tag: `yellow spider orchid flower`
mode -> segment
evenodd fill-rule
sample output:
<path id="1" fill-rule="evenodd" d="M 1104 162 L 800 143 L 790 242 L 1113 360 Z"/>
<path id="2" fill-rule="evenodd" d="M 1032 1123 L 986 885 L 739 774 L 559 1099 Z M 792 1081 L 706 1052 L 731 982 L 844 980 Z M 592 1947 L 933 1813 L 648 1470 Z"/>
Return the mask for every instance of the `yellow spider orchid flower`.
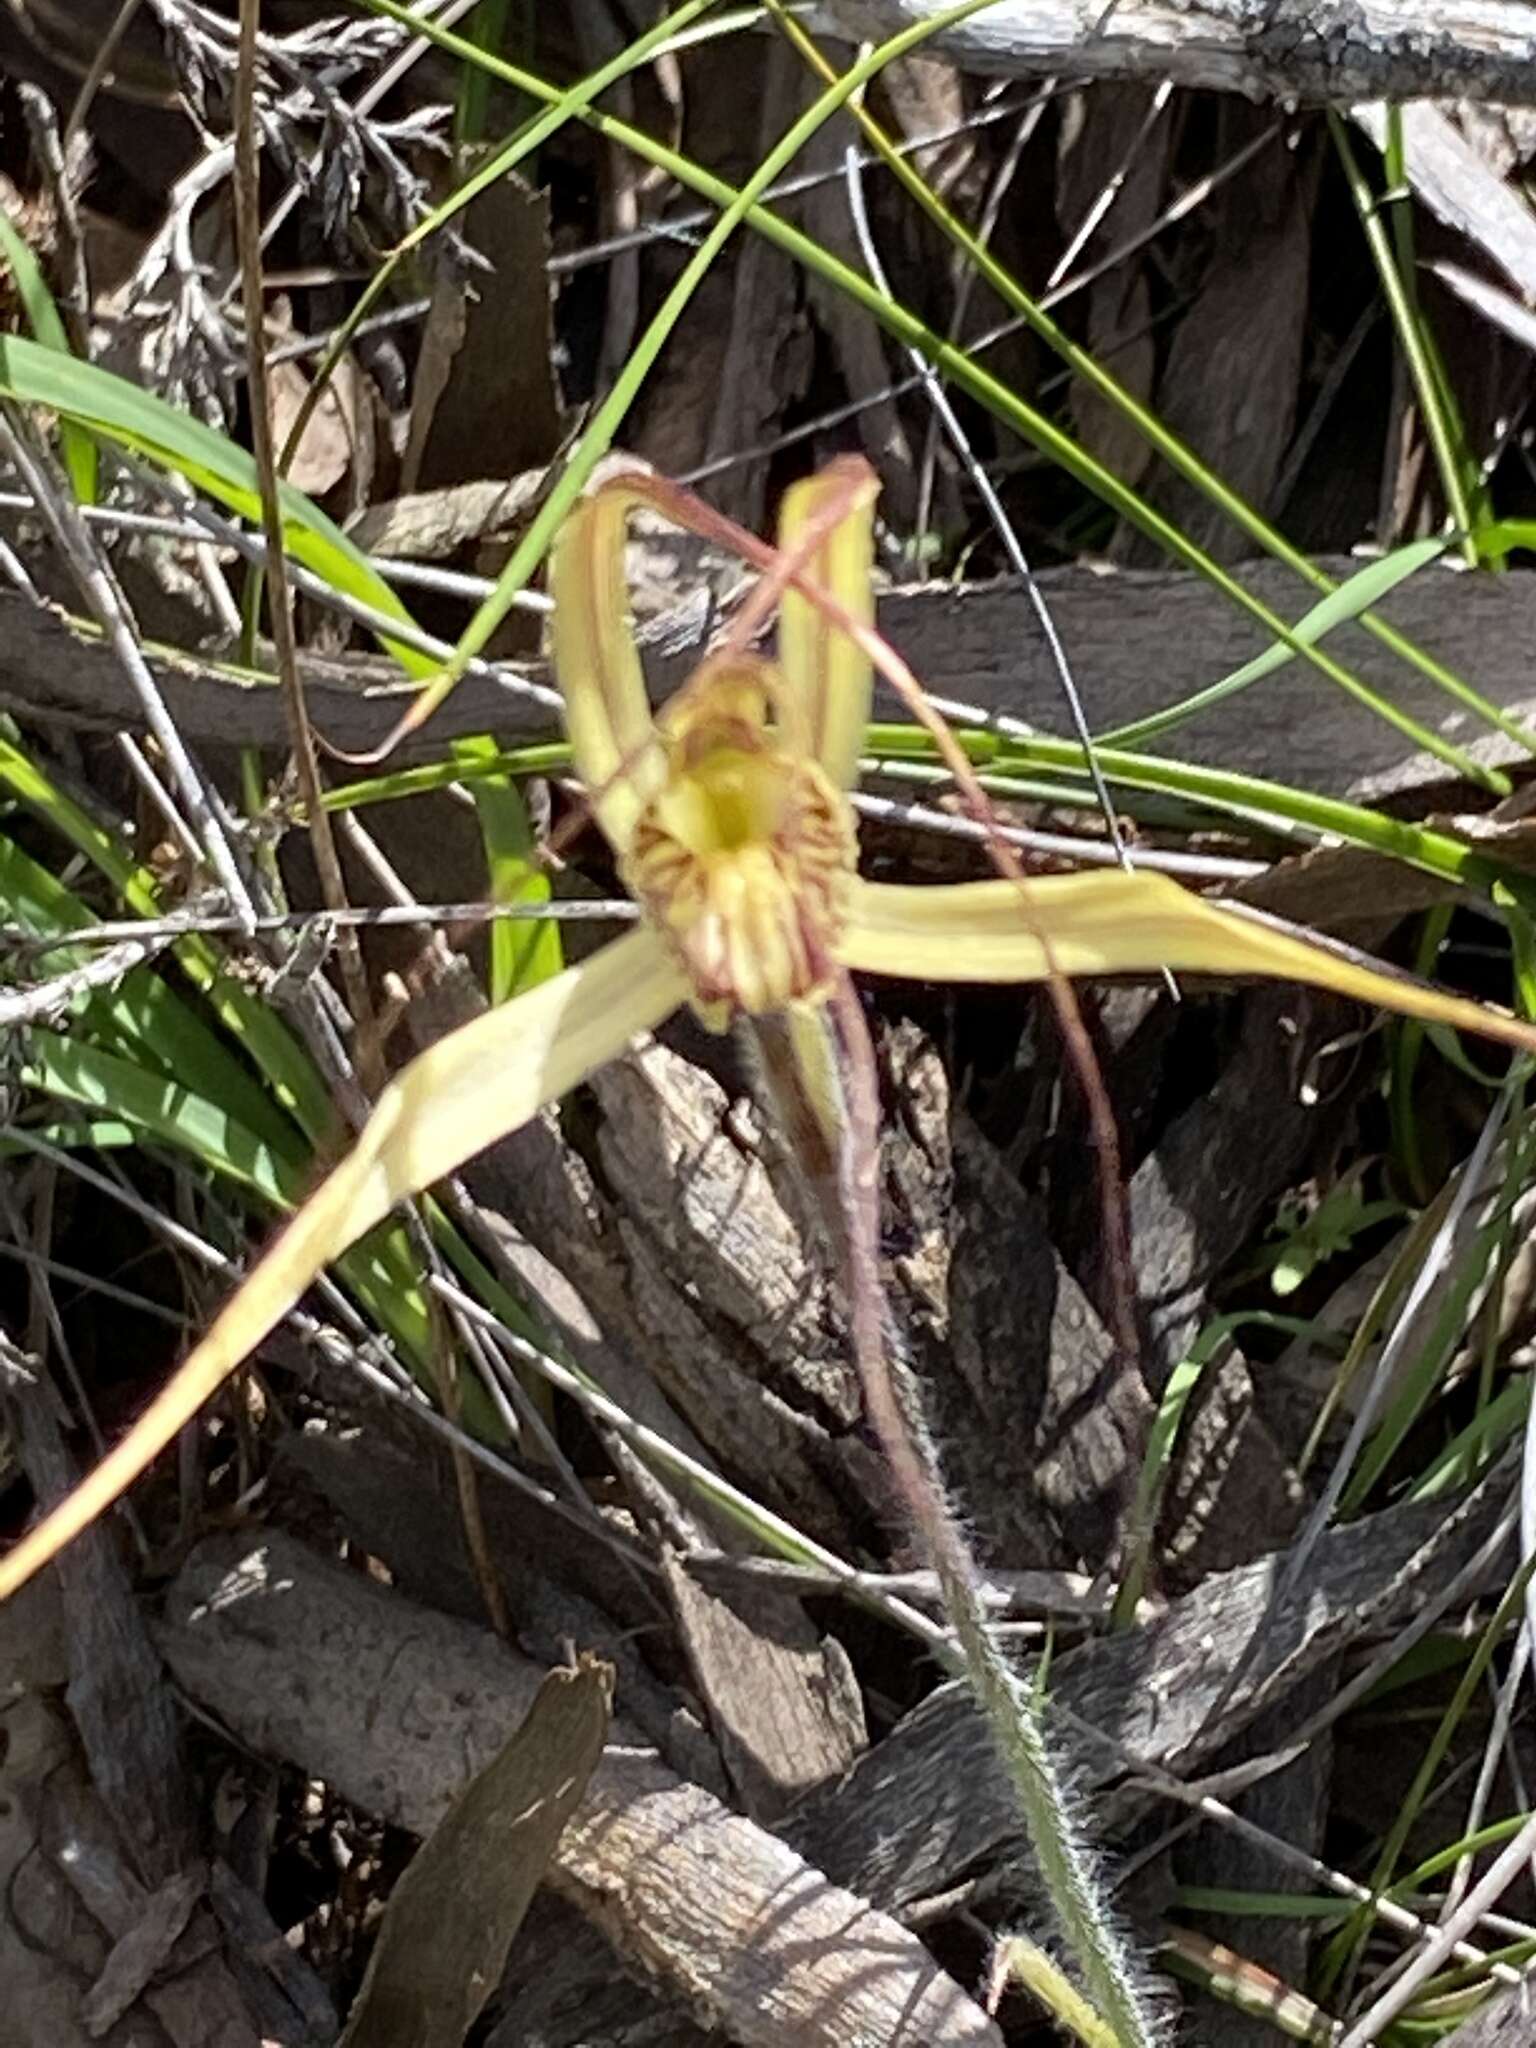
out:
<path id="1" fill-rule="evenodd" d="M 856 777 L 881 645 L 873 634 L 872 533 L 876 478 L 863 461 L 847 457 L 786 493 L 776 556 L 686 493 L 646 473 L 614 477 L 577 507 L 553 553 L 554 651 L 574 761 L 642 916 L 640 926 L 567 971 L 462 1027 L 411 1061 L 386 1087 L 354 1146 L 290 1222 L 136 1424 L 82 1483 L 0 1561 L 2 1599 L 115 1500 L 293 1306 L 323 1269 L 391 1210 L 530 1120 L 687 1002 L 716 1029 L 740 1015 L 806 1014 L 845 969 L 926 981 L 1015 983 L 1162 970 L 1285 978 L 1536 1051 L 1536 1028 L 1198 897 L 1163 875 L 1111 872 L 914 887 L 870 882 L 857 875 L 855 819 L 846 794 Z M 658 715 L 652 715 L 627 614 L 624 552 L 629 516 L 644 505 L 711 539 L 724 536 L 769 570 L 767 595 L 782 591 L 776 662 L 730 647 L 706 661 Z"/>

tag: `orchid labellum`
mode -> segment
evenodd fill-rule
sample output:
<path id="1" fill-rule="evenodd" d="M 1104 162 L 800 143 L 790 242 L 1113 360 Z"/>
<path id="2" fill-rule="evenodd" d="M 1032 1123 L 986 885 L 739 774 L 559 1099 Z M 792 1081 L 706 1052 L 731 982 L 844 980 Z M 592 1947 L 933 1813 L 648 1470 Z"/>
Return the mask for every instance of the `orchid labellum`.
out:
<path id="1" fill-rule="evenodd" d="M 843 970 L 949 982 L 1007 982 L 1159 971 L 1263 975 L 1309 983 L 1378 1006 L 1536 1050 L 1536 1031 L 1492 1009 L 1442 992 L 1195 896 L 1164 876 L 1108 872 L 913 888 L 862 880 L 849 789 L 856 777 L 881 645 L 872 630 L 873 472 L 847 458 L 787 492 L 776 553 L 734 532 L 689 494 L 641 472 L 614 477 L 577 507 L 553 554 L 554 652 L 574 761 L 641 915 L 640 925 L 578 965 L 464 1026 L 411 1061 L 385 1089 L 353 1148 L 298 1212 L 135 1426 L 78 1488 L 0 1562 L 0 1598 L 15 1589 L 122 1492 L 300 1298 L 324 1267 L 391 1211 L 554 1102 L 686 1002 L 714 1029 L 742 1016 L 801 1015 L 824 999 Z M 624 552 L 628 517 L 644 505 L 714 539 L 726 531 L 782 592 L 775 661 L 731 645 L 709 657 L 660 713 L 652 714 L 627 613 Z"/>

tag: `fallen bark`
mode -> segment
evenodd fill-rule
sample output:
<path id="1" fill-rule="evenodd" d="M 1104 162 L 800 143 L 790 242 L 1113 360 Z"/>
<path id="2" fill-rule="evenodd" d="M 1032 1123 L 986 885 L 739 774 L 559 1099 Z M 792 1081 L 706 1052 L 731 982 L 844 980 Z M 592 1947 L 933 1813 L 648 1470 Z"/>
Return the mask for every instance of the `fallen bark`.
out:
<path id="1" fill-rule="evenodd" d="M 1281 1552 L 1208 1578 L 1149 1625 L 1094 1639 L 1061 1657 L 1051 1671 L 1049 1699 L 1071 1775 L 1099 1827 L 1135 1818 L 1156 1797 L 1143 1786 L 1123 1785 L 1127 1752 L 1155 1770 L 1196 1777 L 1265 1710 L 1279 1704 L 1347 1647 L 1390 1636 L 1421 1615 L 1464 1573 L 1476 1575 L 1463 1596 L 1504 1582 L 1512 1532 L 1507 1474 L 1494 1473 L 1459 1504 L 1396 1508 L 1328 1532 L 1319 1542 L 1298 1585 L 1286 1590 L 1288 1553 Z M 947 1891 L 969 1874 L 1029 1859 L 1012 1796 L 981 1717 L 961 1683 L 932 1692 L 838 1783 L 810 1796 L 785 1820 L 783 1834 L 841 1881 L 892 1911 Z"/>
<path id="2" fill-rule="evenodd" d="M 994 4 L 934 37 L 924 47 L 969 71 L 1011 77 L 1172 79 L 1177 85 L 1239 92 L 1251 97 L 1339 104 L 1373 98 L 1484 97 L 1510 104 L 1536 103 L 1536 42 L 1529 8 L 1515 0 L 1220 0 L 1126 0 L 1109 10 L 1103 0 L 994 0 Z M 943 12 L 943 0 L 820 0 L 814 24 L 851 40 L 882 40 Z"/>
<path id="3" fill-rule="evenodd" d="M 1261 630 L 1198 577 L 1175 571 L 1116 571 L 1072 567 L 1045 572 L 1039 579 L 1071 662 L 1093 729 L 1100 734 L 1173 704 L 1235 670 L 1269 644 Z M 1453 772 L 1299 660 L 1172 730 L 1148 750 L 1358 801 L 1448 784 Z M 1070 731 L 1059 683 L 1025 593 L 1004 582 L 890 591 L 880 600 L 879 625 L 930 691 L 1058 735 Z M 1409 578 L 1379 608 L 1380 614 L 1519 720 L 1536 721 L 1536 684 L 1526 652 L 1536 637 L 1536 574 L 1468 575 L 1440 568 Z M 142 728 L 142 706 L 107 648 L 74 632 L 56 612 L 0 594 L 0 707 L 103 730 Z M 287 745 L 281 705 L 273 682 L 238 678 L 206 661 L 159 654 L 151 662 L 182 735 L 192 748 Z M 315 728 L 335 747 L 361 753 L 385 740 L 416 692 L 391 663 L 360 657 L 306 663 L 306 697 Z M 1328 636 L 1327 649 L 1409 713 L 1486 765 L 1507 766 L 1530 758 L 1517 741 L 1489 729 L 1353 624 Z M 434 752 L 453 736 L 486 731 L 513 742 L 554 731 L 552 708 L 490 674 L 470 674 L 457 686 L 401 761 Z M 698 659 L 698 607 L 686 607 L 646 632 L 648 676 L 658 698 L 678 686 Z M 1237 579 L 1290 621 L 1304 615 L 1313 597 L 1290 570 L 1268 561 L 1238 568 Z M 1359 564 L 1330 557 L 1321 566 L 1341 579 Z M 548 668 L 530 663 L 525 675 L 548 687 Z"/>
<path id="4" fill-rule="evenodd" d="M 1002 2048 L 999 2030 L 902 1925 L 837 1887 L 780 1841 L 669 1771 L 620 1719 L 607 1749 L 557 1849 L 549 1880 L 606 1934 L 622 1957 L 734 2042 L 760 2048 Z M 274 1531 L 202 1544 L 174 1583 L 160 1644 L 182 1685 L 260 1752 L 292 1761 L 360 1807 L 423 1835 L 433 1828 L 466 1778 L 497 1751 L 527 1710 L 543 1673 L 485 1632 L 414 1605 Z"/>
<path id="5" fill-rule="evenodd" d="M 961 1686 L 937 1690 L 841 1781 L 801 1803 L 783 1827 L 793 1850 L 666 1770 L 620 1720 L 588 1796 L 558 1850 L 551 1880 L 639 1971 L 731 2039 L 750 2044 L 998 2043 L 997 2030 L 907 1931 L 863 1898 L 889 1909 L 946 1891 L 968 1874 L 1025 1856 L 1015 1809 L 981 1721 Z M 160 1647 L 183 1686 L 258 1751 L 291 1760 L 365 1809 L 423 1834 L 526 1710 L 540 1672 L 485 1633 L 421 1608 L 273 1533 L 202 1544 L 174 1584 Z M 1060 1660 L 1050 1694 L 1083 1796 L 1108 1795 L 1123 1822 L 1156 1795 L 1123 1783 L 1127 1750 L 1153 1768 L 1195 1775 L 1264 1711 L 1280 1704 L 1350 1644 L 1390 1634 L 1434 1606 L 1454 1579 L 1466 1599 L 1507 1572 L 1507 1481 L 1497 1473 L 1457 1507 L 1394 1510 L 1324 1536 L 1299 1584 L 1282 1599 L 1285 1554 L 1212 1577 L 1151 1625 L 1089 1643 Z M 815 1864 L 833 1870 L 862 1896 L 838 1888 Z"/>
<path id="6" fill-rule="evenodd" d="M 1406 178 L 1420 202 L 1447 226 L 1499 264 L 1519 292 L 1528 297 L 1536 288 L 1536 215 L 1518 185 L 1507 183 L 1440 107 L 1420 102 L 1399 109 Z M 1390 111 L 1384 104 L 1362 104 L 1352 109 L 1353 119 L 1379 150 L 1386 147 Z"/>

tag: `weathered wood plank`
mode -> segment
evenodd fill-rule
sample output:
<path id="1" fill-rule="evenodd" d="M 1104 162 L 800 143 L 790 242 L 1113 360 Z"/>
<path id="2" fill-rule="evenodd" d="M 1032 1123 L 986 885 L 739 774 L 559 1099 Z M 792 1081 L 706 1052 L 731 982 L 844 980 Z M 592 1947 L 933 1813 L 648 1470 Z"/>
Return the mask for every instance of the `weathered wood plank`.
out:
<path id="1" fill-rule="evenodd" d="M 1001 2048 L 1000 2031 L 903 1926 L 834 1885 L 783 1843 L 668 1771 L 634 1729 L 616 1719 L 610 1744 L 557 1848 L 550 1882 L 604 1930 L 624 1957 L 745 2048 L 793 2041 L 804 2048 Z M 487 1633 L 417 1607 L 276 1531 L 202 1544 L 177 1579 L 160 1640 L 181 1682 L 262 1753 L 293 1759 L 358 1805 L 423 1835 L 433 1827 L 457 1789 L 518 1724 L 543 1674 Z"/>
<path id="2" fill-rule="evenodd" d="M 1174 571 L 1096 571 L 1072 566 L 1041 577 L 1095 731 L 1102 733 L 1180 700 L 1234 670 L 1266 646 L 1262 631 L 1198 578 Z M 1446 767 L 1299 661 L 1167 735 L 1160 747 L 1181 758 L 1363 800 L 1448 782 Z M 1057 734 L 1069 730 L 1057 681 L 1026 598 L 1013 583 L 997 583 L 889 591 L 880 602 L 880 626 L 931 691 Z M 1470 681 L 1505 712 L 1536 725 L 1536 677 L 1528 653 L 1536 638 L 1536 574 L 1466 575 L 1442 567 L 1411 578 L 1380 607 L 1383 616 Z M 140 725 L 142 714 L 125 678 L 106 649 L 15 596 L 0 596 L 0 703 L 109 730 Z M 164 657 L 156 672 L 185 737 L 194 747 L 286 744 L 275 686 L 239 681 L 207 663 Z M 318 730 L 338 748 L 361 753 L 383 741 L 413 695 L 389 663 L 361 657 L 308 665 L 308 702 Z M 1490 766 L 1525 759 L 1520 744 L 1485 727 L 1355 625 L 1330 636 L 1328 649 L 1422 722 Z M 472 673 L 437 712 L 418 753 L 460 733 L 491 731 L 513 741 L 554 731 L 550 699 L 520 696 L 511 680 Z M 650 680 L 658 696 L 677 686 L 696 659 L 702 610 L 694 606 L 658 622 L 647 633 Z M 1268 562 L 1241 567 L 1238 580 L 1288 620 L 1304 615 L 1313 596 L 1289 570 Z M 1336 557 L 1322 564 L 1338 578 L 1358 565 Z M 548 671 L 531 664 L 526 676 L 548 690 Z"/>
<path id="3" fill-rule="evenodd" d="M 1291 100 L 1345 102 L 1381 96 L 1407 99 L 1465 94 L 1521 105 L 1536 100 L 1536 46 L 1528 11 L 1513 0 L 1360 0 L 1203 0 L 1188 6 L 1165 0 L 1125 0 L 1107 20 L 1100 0 L 996 0 L 996 4 L 935 36 L 931 47 L 969 70 L 1005 77 L 1047 75 L 1071 78 L 1140 77 Z M 823 0 L 816 13 L 820 23 L 853 39 L 881 40 L 942 12 L 941 0 Z"/>

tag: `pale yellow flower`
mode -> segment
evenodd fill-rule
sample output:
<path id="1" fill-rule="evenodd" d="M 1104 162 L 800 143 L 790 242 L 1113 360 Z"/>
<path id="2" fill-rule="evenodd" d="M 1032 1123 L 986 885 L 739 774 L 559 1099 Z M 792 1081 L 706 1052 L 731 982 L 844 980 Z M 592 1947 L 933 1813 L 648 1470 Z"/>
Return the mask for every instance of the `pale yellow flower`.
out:
<path id="1" fill-rule="evenodd" d="M 647 475 L 617 477 L 582 503 L 565 527 L 553 556 L 554 650 L 575 764 L 643 921 L 580 964 L 466 1025 L 413 1060 L 385 1089 L 357 1142 L 280 1235 L 138 1423 L 72 1495 L 0 1561 L 0 1598 L 12 1591 L 124 1490 L 339 1254 L 392 1210 L 561 1097 L 686 1002 L 716 1029 L 740 1015 L 805 1014 L 845 970 L 944 982 L 1012 982 L 1157 971 L 1264 975 L 1306 982 L 1376 1005 L 1536 1050 L 1536 1031 L 1494 1010 L 1441 992 L 1196 896 L 1162 875 L 1114 872 L 922 887 L 873 883 L 857 875 L 855 819 L 846 794 L 856 778 L 872 695 L 871 641 L 845 629 L 872 624 L 873 472 L 848 458 L 788 492 L 779 534 L 783 558 L 805 552 L 801 583 L 783 592 L 776 661 L 729 649 L 707 660 L 671 702 L 653 717 L 627 615 L 623 552 L 629 515 L 644 503 L 709 533 L 720 527 L 695 500 Z"/>

